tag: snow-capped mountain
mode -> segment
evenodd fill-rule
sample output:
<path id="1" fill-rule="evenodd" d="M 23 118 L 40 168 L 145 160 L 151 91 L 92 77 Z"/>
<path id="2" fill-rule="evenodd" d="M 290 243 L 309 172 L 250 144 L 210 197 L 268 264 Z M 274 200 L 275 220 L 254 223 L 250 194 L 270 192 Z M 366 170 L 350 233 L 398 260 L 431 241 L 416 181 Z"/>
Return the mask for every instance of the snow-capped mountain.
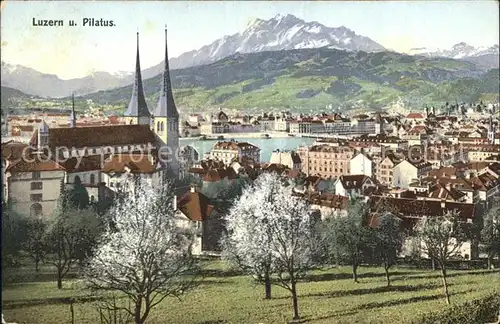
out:
<path id="1" fill-rule="evenodd" d="M 170 68 L 175 69 L 200 65 L 211 63 L 236 53 L 247 53 L 308 48 L 328 47 L 352 51 L 361 50 L 368 52 L 385 51 L 384 47 L 367 37 L 362 36 L 343 26 L 336 28 L 327 27 L 317 22 L 307 22 L 292 15 L 278 15 L 268 20 L 255 19 L 249 23 L 243 32 L 225 36 L 199 49 L 186 52 L 175 58 L 170 58 Z M 97 71 L 84 78 L 63 80 L 54 75 L 45 74 L 24 66 L 15 66 L 2 62 L 2 85 L 18 89 L 28 94 L 41 96 L 54 97 L 68 96 L 73 90 L 80 94 L 108 89 L 133 83 L 133 65 L 130 66 L 130 71 L 121 71 L 114 73 L 101 72 Z M 154 66 L 146 69 L 142 72 L 143 79 L 151 78 L 163 72 L 163 61 Z"/>
<path id="2" fill-rule="evenodd" d="M 375 52 L 387 50 L 382 46 L 368 37 L 358 35 L 353 31 L 343 26 L 335 28 L 325 26 L 317 22 L 308 22 L 289 14 L 287 15 L 278 15 L 268 20 L 257 19 L 251 20 L 243 32 L 225 36 L 199 49 L 184 53 L 178 57 L 170 59 L 171 68 L 180 68 L 200 65 L 213 62 L 236 53 L 249 53 L 266 51 L 289 50 L 294 49 L 327 47 L 355 51 L 360 50 L 368 52 Z M 163 62 L 143 72 L 145 78 L 161 73 Z"/>
<path id="3" fill-rule="evenodd" d="M 85 77 L 66 80 L 60 79 L 57 75 L 43 73 L 31 68 L 20 65 L 11 64 L 1 61 L 1 85 L 7 87 L 19 90 L 27 94 L 44 97 L 62 97 L 67 96 L 74 92 L 80 95 L 130 84 L 133 80 L 130 74 L 123 74 L 119 77 L 106 72 L 97 71 Z"/>
<path id="4" fill-rule="evenodd" d="M 456 44 L 450 49 L 433 49 L 424 47 L 422 48 L 412 48 L 409 52 L 409 54 L 414 55 L 420 55 L 432 57 L 445 57 L 457 59 L 462 59 L 468 57 L 476 57 L 484 55 L 493 54 L 499 55 L 499 45 L 495 45 L 490 47 L 475 47 L 464 42 Z"/>

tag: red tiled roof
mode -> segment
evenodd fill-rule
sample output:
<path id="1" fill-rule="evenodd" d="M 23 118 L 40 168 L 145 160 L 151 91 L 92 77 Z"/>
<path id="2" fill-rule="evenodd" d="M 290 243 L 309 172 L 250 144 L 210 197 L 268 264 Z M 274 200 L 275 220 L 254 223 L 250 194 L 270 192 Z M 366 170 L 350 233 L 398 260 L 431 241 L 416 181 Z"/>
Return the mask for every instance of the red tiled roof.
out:
<path id="1" fill-rule="evenodd" d="M 12 172 L 23 172 L 46 171 L 64 171 L 65 169 L 60 165 L 53 160 L 49 160 L 47 156 L 43 155 L 32 155 L 29 159 L 27 158 L 20 159 L 8 166 L 6 170 Z"/>
<path id="2" fill-rule="evenodd" d="M 354 152 L 354 149 L 353 149 L 349 147 L 337 147 L 325 144 L 322 145 L 315 145 L 309 148 L 310 153 L 311 152 L 318 152 L 333 153 L 337 153 Z"/>
<path id="3" fill-rule="evenodd" d="M 406 117 L 406 119 L 423 119 L 425 118 L 423 114 L 419 113 L 409 113 Z"/>
<path id="4" fill-rule="evenodd" d="M 20 142 L 8 141 L 10 142 L 2 143 L 1 145 L 2 157 L 3 159 L 12 160 L 10 161 L 15 160 L 20 158 L 25 154 L 29 156 L 31 155 L 31 148 L 28 147 L 28 145 Z"/>
<path id="5" fill-rule="evenodd" d="M 403 198 L 382 197 L 378 196 L 371 196 L 370 199 L 372 210 L 387 209 L 397 216 L 404 217 L 441 216 L 445 215 L 448 211 L 452 212 L 453 211 L 457 212 L 459 217 L 464 218 L 474 218 L 475 212 L 475 205 L 473 204 L 450 202 L 443 202 L 435 200 L 422 200 Z"/>
<path id="6" fill-rule="evenodd" d="M 471 181 L 473 184 L 475 189 L 478 190 L 488 191 L 492 189 L 497 186 L 500 186 L 500 180 L 496 178 L 492 175 L 489 173 L 484 173 L 480 175 L 471 179 Z"/>
<path id="7" fill-rule="evenodd" d="M 255 150 L 260 150 L 258 147 L 252 144 L 245 142 L 232 142 L 221 141 L 223 142 L 219 142 L 214 145 L 213 149 L 232 150 L 239 150 L 237 149 L 248 150 L 252 149 Z"/>
<path id="8" fill-rule="evenodd" d="M 465 194 L 464 193 L 459 191 L 454 188 L 446 188 L 446 186 L 441 184 L 442 183 L 437 183 L 436 185 L 431 188 L 431 192 L 429 192 L 428 197 L 431 198 L 439 199 L 452 200 L 456 201 L 465 196 Z"/>
<path id="9" fill-rule="evenodd" d="M 81 172 L 86 171 L 101 170 L 103 166 L 103 162 L 110 156 L 107 153 L 102 160 L 101 155 L 95 155 L 82 157 L 78 165 L 78 159 L 75 157 L 69 159 L 66 161 L 60 163 L 68 172 Z"/>
<path id="10" fill-rule="evenodd" d="M 201 193 L 189 191 L 179 199 L 177 203 L 178 208 L 185 216 L 194 221 L 203 221 L 207 220 L 214 209 L 214 206 L 210 204 L 209 200 L 206 196 Z"/>
<path id="11" fill-rule="evenodd" d="M 155 166 L 151 162 L 148 154 L 112 154 L 105 162 L 103 168 L 103 172 L 110 173 L 122 173 L 127 172 L 127 168 L 130 173 L 153 173 L 155 170 Z"/>
<path id="12" fill-rule="evenodd" d="M 34 130 L 34 127 L 31 125 L 12 125 L 12 129 L 18 128 L 20 131 L 25 132 L 30 132 Z"/>
<path id="13" fill-rule="evenodd" d="M 428 133 L 428 129 L 425 126 L 421 125 L 416 125 L 418 126 L 414 126 L 408 133 L 409 134 L 414 134 L 412 135 L 419 134 L 426 134 Z"/>
<path id="14" fill-rule="evenodd" d="M 346 197 L 329 193 L 323 193 L 321 194 L 317 192 L 312 192 L 308 191 L 307 193 L 303 194 L 298 193 L 294 193 L 294 195 L 299 196 L 307 200 L 310 204 L 333 208 L 336 209 L 346 210 L 349 199 L 350 198 Z"/>

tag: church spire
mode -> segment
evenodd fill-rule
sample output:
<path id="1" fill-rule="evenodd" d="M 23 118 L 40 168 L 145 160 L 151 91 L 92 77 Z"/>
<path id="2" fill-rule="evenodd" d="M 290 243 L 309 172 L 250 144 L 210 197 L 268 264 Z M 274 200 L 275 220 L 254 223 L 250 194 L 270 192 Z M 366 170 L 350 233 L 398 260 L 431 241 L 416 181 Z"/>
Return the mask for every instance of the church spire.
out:
<path id="1" fill-rule="evenodd" d="M 76 127 L 76 117 L 75 106 L 75 102 L 74 93 L 72 93 L 72 111 L 70 117 L 70 127 L 72 128 Z"/>
<path id="2" fill-rule="evenodd" d="M 176 108 L 173 96 L 170 75 L 169 66 L 167 38 L 167 29 L 165 25 L 165 48 L 164 69 L 163 73 L 162 84 L 159 100 L 156 108 L 154 112 L 154 117 L 169 117 L 178 118 L 179 116 L 178 112 Z"/>
<path id="3" fill-rule="evenodd" d="M 141 73 L 139 51 L 139 32 L 137 32 L 137 48 L 136 59 L 135 80 L 132 93 L 132 96 L 128 106 L 128 108 L 124 115 L 128 117 L 149 117 L 151 115 L 146 103 L 143 86 Z"/>

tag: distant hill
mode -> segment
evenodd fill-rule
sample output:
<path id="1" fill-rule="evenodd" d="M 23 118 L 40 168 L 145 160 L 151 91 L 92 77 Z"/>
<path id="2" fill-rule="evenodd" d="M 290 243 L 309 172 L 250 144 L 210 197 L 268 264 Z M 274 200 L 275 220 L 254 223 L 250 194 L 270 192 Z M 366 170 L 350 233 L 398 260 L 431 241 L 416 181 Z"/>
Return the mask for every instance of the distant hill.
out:
<path id="1" fill-rule="evenodd" d="M 23 102 L 32 98 L 32 96 L 26 94 L 21 91 L 9 87 L 1 86 L 1 90 L 0 94 L 1 100 L 1 104 L 2 114 L 3 114 L 5 109 L 11 109 L 9 108 L 18 106 L 18 102 Z"/>
<path id="2" fill-rule="evenodd" d="M 74 92 L 78 94 L 84 94 L 115 87 L 123 86 L 131 83 L 133 79 L 129 76 L 124 78 L 116 76 L 106 72 L 97 72 L 86 77 L 67 80 L 63 80 L 55 75 L 43 73 L 30 68 L 19 65 L 12 65 L 1 61 L 1 82 L 2 86 L 18 89 L 28 94 L 43 97 L 54 97 L 54 98 L 67 96 Z"/>
<path id="3" fill-rule="evenodd" d="M 208 107 L 255 108 L 323 108 L 327 105 L 350 107 L 361 101 L 367 106 L 380 107 L 401 97 L 417 105 L 426 101 L 470 101 L 489 93 L 498 94 L 498 69 L 488 72 L 472 63 L 455 59 L 413 56 L 390 52 L 367 53 L 362 51 L 354 52 L 326 48 L 252 53 L 248 54 L 236 54 L 211 64 L 172 71 L 172 81 L 177 105 L 186 109 Z M 84 95 L 81 99 L 90 99 L 101 104 L 126 105 L 131 95 L 131 86 Z M 144 81 L 145 91 L 151 108 L 156 102 L 161 81 L 161 74 Z"/>

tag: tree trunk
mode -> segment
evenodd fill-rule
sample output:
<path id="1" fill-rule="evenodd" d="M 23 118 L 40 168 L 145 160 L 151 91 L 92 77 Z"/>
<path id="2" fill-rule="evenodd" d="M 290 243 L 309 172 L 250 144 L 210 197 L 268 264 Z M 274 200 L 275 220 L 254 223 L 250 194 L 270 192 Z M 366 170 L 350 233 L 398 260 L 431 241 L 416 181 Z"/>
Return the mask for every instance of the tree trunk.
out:
<path id="1" fill-rule="evenodd" d="M 389 267 L 386 265 L 384 265 L 385 274 L 386 276 L 387 286 L 389 287 L 391 284 L 389 272 Z"/>
<path id="2" fill-rule="evenodd" d="M 442 280 L 443 280 L 444 291 L 446 302 L 449 306 L 450 302 L 450 299 L 448 290 L 447 277 L 446 270 L 444 265 L 441 265 Z"/>
<path id="3" fill-rule="evenodd" d="M 35 271 L 38 272 L 39 272 L 39 260 L 35 260 Z"/>
<path id="4" fill-rule="evenodd" d="M 57 271 L 57 287 L 58 289 L 62 289 L 62 269 L 58 268 Z"/>
<path id="5" fill-rule="evenodd" d="M 431 258 L 431 263 L 432 271 L 435 271 L 436 269 L 435 264 L 435 260 L 432 256 Z"/>
<path id="6" fill-rule="evenodd" d="M 354 259 L 352 267 L 353 275 L 353 279 L 355 283 L 356 283 L 360 282 L 358 280 L 357 269 L 358 265 L 356 261 Z"/>
<path id="7" fill-rule="evenodd" d="M 293 316 L 293 320 L 297 320 L 300 319 L 298 308 L 298 302 L 296 290 L 296 283 L 294 279 L 292 278 L 291 282 L 292 290 L 291 288 L 293 307 L 293 311 L 294 315 Z"/>
<path id="8" fill-rule="evenodd" d="M 271 299 L 271 282 L 270 278 L 269 273 L 266 273 L 265 276 L 265 299 Z"/>
<path id="9" fill-rule="evenodd" d="M 74 300 L 72 299 L 70 300 L 70 304 L 71 320 L 71 324 L 75 324 L 74 308 L 73 303 L 74 305 Z"/>
<path id="10" fill-rule="evenodd" d="M 487 266 L 488 270 L 493 270 L 491 264 L 492 266 L 492 255 L 488 255 L 487 262 Z"/>
<path id="11" fill-rule="evenodd" d="M 139 297 L 137 301 L 136 301 L 134 314 L 135 316 L 135 324 L 143 324 L 142 318 L 141 317 L 142 301 L 142 297 Z"/>

